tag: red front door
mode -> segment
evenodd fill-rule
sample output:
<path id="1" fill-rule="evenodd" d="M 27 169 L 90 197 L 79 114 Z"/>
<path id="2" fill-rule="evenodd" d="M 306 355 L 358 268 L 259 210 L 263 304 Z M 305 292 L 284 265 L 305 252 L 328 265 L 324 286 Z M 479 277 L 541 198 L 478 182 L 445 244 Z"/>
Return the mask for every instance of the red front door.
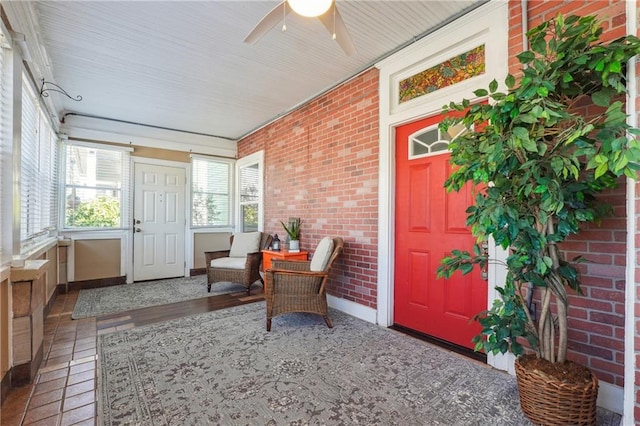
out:
<path id="1" fill-rule="evenodd" d="M 396 186 L 394 316 L 394 323 L 464 347 L 473 348 L 471 340 L 480 330 L 479 325 L 472 320 L 473 316 L 486 308 L 487 286 L 477 268 L 465 277 L 458 271 L 448 280 L 436 278 L 436 270 L 442 258 L 450 254 L 453 249 L 471 250 L 475 241 L 465 224 L 467 207 L 473 203 L 473 196 L 471 187 L 459 192 L 446 192 L 443 185 L 451 170 L 446 142 L 447 136 L 440 133 L 436 126 L 444 117 L 439 115 L 401 126 L 396 129 Z"/>

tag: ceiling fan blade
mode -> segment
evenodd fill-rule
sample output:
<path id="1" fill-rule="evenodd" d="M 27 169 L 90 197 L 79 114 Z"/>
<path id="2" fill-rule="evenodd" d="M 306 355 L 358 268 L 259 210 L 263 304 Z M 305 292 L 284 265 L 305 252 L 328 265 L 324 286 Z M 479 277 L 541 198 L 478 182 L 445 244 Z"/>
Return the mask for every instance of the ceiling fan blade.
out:
<path id="1" fill-rule="evenodd" d="M 260 20 L 258 23 L 245 38 L 243 42 L 253 44 L 263 37 L 267 33 L 281 21 L 283 20 L 284 16 L 290 12 L 290 8 L 287 7 L 286 0 L 284 0 L 279 4 Z"/>
<path id="2" fill-rule="evenodd" d="M 330 9 L 324 14 L 318 17 L 330 34 L 335 34 L 335 40 L 348 57 L 357 53 L 355 46 L 352 41 L 343 19 L 342 18 L 334 1 Z"/>

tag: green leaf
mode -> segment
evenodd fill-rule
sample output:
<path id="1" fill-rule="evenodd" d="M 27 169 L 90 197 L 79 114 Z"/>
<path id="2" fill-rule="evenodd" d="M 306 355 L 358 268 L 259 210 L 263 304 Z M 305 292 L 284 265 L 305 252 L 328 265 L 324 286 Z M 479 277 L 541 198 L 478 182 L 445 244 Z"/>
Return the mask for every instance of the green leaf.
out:
<path id="1" fill-rule="evenodd" d="M 459 268 L 461 271 L 463 275 L 465 275 L 469 273 L 473 270 L 473 264 L 469 263 L 462 263 Z"/>
<path id="2" fill-rule="evenodd" d="M 612 96 L 613 95 L 613 91 L 609 89 L 603 89 L 596 92 L 591 96 L 591 98 L 595 105 L 603 107 L 607 107 L 610 105 Z"/>
<path id="3" fill-rule="evenodd" d="M 521 140 L 528 139 L 529 139 L 529 132 L 523 127 L 519 127 L 519 126 L 513 128 L 513 133 L 515 137 Z"/>
<path id="4" fill-rule="evenodd" d="M 522 144 L 523 148 L 530 152 L 534 152 L 537 153 L 538 149 L 537 145 L 534 140 L 528 139 L 524 139 L 523 141 L 522 139 Z"/>
<path id="5" fill-rule="evenodd" d="M 601 163 L 596 169 L 594 173 L 594 177 L 597 179 L 605 174 L 609 169 L 608 164 L 606 163 Z"/>
<path id="6" fill-rule="evenodd" d="M 490 82 L 489 87 L 490 92 L 493 93 L 498 89 L 498 84 L 496 80 L 495 79 Z"/>
<path id="7" fill-rule="evenodd" d="M 515 77 L 512 75 L 510 74 L 506 77 L 505 82 L 506 87 L 510 89 L 514 87 L 515 85 Z"/>
<path id="8" fill-rule="evenodd" d="M 516 56 L 520 62 L 524 64 L 530 62 L 535 58 L 535 54 L 533 52 L 529 51 L 524 51 Z"/>
<path id="9" fill-rule="evenodd" d="M 531 49 L 535 52 L 542 55 L 546 53 L 547 45 L 546 39 L 543 37 L 537 37 L 531 41 Z"/>
<path id="10" fill-rule="evenodd" d="M 622 69 L 621 64 L 619 61 L 614 61 L 610 63 L 607 68 L 609 72 L 616 73 L 620 73 Z"/>

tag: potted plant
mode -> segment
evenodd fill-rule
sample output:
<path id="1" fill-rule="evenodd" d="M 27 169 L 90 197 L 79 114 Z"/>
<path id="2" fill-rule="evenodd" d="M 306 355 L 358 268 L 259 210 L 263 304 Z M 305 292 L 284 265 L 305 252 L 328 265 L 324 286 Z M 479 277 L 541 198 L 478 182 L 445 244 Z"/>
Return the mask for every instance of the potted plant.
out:
<path id="1" fill-rule="evenodd" d="M 566 360 L 569 293 L 582 294 L 578 263 L 584 259 L 565 259 L 561 250 L 563 241 L 579 231 L 582 224 L 597 223 L 611 211 L 610 206 L 597 197 L 602 191 L 616 186 L 623 175 L 635 179 L 640 152 L 639 143 L 630 135 L 640 133 L 627 125 L 623 102 L 626 91 L 625 71 L 627 61 L 640 52 L 640 40 L 631 35 L 606 43 L 600 40 L 602 29 L 595 17 L 559 16 L 527 32 L 531 48 L 517 56 L 523 68 L 519 82 L 511 74 L 505 80 L 506 92 L 498 91 L 497 81 L 473 93 L 479 98 L 488 98 L 489 103 L 453 102 L 443 110 L 459 114 L 441 124 L 443 131 L 453 125 L 464 125 L 467 131 L 449 144 L 454 170 L 445 184 L 447 189 L 456 191 L 469 184 L 478 188 L 474 205 L 467 209 L 467 223 L 480 243 L 491 236 L 496 244 L 509 251 L 506 259 L 507 277 L 492 308 L 476 315 L 483 331 L 474 340 L 476 349 L 495 354 L 510 352 L 516 355 L 516 369 L 522 410 L 531 420 L 540 424 L 594 424 L 598 382 L 590 370 Z M 490 261 L 478 245 L 472 253 L 456 250 L 442 261 L 437 274 L 447 277 L 459 270 L 468 274 L 475 265 L 485 267 Z M 570 367 L 583 371 L 586 376 L 573 385 L 561 373 Z M 536 316 L 531 313 L 525 299 L 534 288 L 540 305 Z M 577 403 L 564 393 L 577 392 Z M 586 110 L 586 104 L 597 106 Z"/>
<path id="2" fill-rule="evenodd" d="M 281 223 L 289 238 L 289 246 L 288 250 L 291 252 L 296 252 L 300 250 L 299 242 L 300 238 L 301 222 L 301 218 L 294 218 L 289 220 L 289 224 L 288 225 L 281 221 Z"/>

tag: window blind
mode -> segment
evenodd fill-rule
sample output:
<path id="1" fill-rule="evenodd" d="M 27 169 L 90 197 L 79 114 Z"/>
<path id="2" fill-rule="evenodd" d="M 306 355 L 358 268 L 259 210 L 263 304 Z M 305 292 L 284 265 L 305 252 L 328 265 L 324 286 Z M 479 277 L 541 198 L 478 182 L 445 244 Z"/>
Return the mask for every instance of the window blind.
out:
<path id="1" fill-rule="evenodd" d="M 44 110 L 40 105 L 34 90 L 26 75 L 22 75 L 22 129 L 21 152 L 21 172 L 20 176 L 21 188 L 21 228 L 20 239 L 23 252 L 40 237 L 48 235 L 49 231 L 55 229 L 57 214 L 57 153 L 58 137 Z"/>
<path id="2" fill-rule="evenodd" d="M 192 226 L 199 227 L 230 226 L 231 213 L 231 164 L 223 161 L 194 157 L 192 159 Z"/>
<path id="3" fill-rule="evenodd" d="M 5 247 L 10 247 L 12 241 L 4 241 L 10 238 L 10 234 L 2 232 L 5 225 L 5 221 L 11 221 L 10 217 L 5 217 L 4 212 L 8 210 L 2 206 L 10 205 L 10 194 L 3 190 L 3 186 L 2 182 L 9 179 L 10 163 L 8 156 L 7 144 L 9 143 L 8 128 L 9 111 L 8 108 L 10 99 L 7 93 L 7 84 L 11 84 L 7 76 L 12 74 L 7 73 L 5 61 L 5 48 L 2 44 L 2 32 L 0 29 L 0 264 L 4 264 L 8 257 L 8 250 L 4 250 Z"/>
<path id="4" fill-rule="evenodd" d="M 242 232 L 258 231 L 259 197 L 260 169 L 258 164 L 254 164 L 250 166 L 240 168 L 239 173 L 239 196 L 241 228 Z"/>
<path id="5" fill-rule="evenodd" d="M 26 76 L 22 77 L 22 128 L 21 151 L 21 174 L 20 178 L 21 186 L 21 242 L 24 244 L 38 232 L 36 225 L 36 221 L 39 217 L 38 209 L 36 208 L 38 195 L 37 186 L 37 175 L 39 167 L 39 157 L 40 153 L 38 141 L 38 132 L 39 128 L 36 99 Z"/>
<path id="6" fill-rule="evenodd" d="M 64 145 L 65 158 L 64 197 L 64 228 L 115 228 L 128 227 L 130 223 L 130 197 L 129 193 L 130 169 L 130 158 L 128 150 L 107 147 L 94 144 L 77 144 L 70 142 Z"/>

